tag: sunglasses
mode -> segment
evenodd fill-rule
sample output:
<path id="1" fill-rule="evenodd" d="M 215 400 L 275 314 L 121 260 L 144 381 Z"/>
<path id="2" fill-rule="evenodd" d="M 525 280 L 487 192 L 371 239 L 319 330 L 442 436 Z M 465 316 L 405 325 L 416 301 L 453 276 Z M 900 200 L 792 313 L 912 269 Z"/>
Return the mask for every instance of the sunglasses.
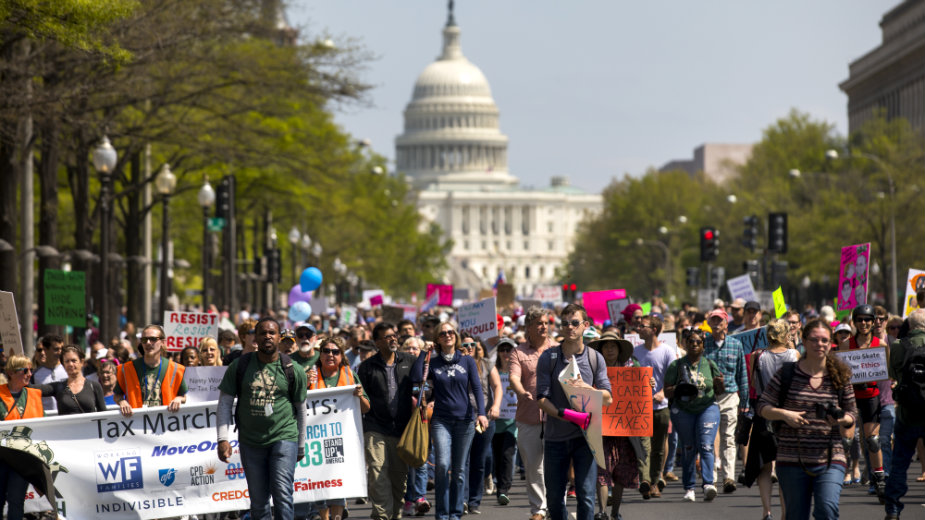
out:
<path id="1" fill-rule="evenodd" d="M 141 337 L 140 340 L 141 343 L 146 343 L 148 342 L 153 343 L 164 339 L 163 337 L 153 336 L 149 337 Z"/>
<path id="2" fill-rule="evenodd" d="M 574 319 L 570 320 L 563 320 L 562 322 L 562 327 L 569 326 L 574 328 L 580 326 L 583 322 L 582 320 Z"/>
<path id="3" fill-rule="evenodd" d="M 865 317 L 858 317 L 853 320 L 857 323 L 871 323 L 873 322 L 873 318 Z"/>
<path id="4" fill-rule="evenodd" d="M 463 348 L 472 349 L 473 349 L 476 347 L 477 343 L 473 342 L 463 342 L 462 345 Z"/>
<path id="5" fill-rule="evenodd" d="M 439 332 L 438 336 L 455 336 L 455 331 L 450 330 L 447 330 Z"/>
<path id="6" fill-rule="evenodd" d="M 33 373 L 33 369 L 31 368 L 26 367 L 24 368 L 15 369 L 14 372 L 19 373 Z"/>
<path id="7" fill-rule="evenodd" d="M 340 349 L 325 348 L 321 348 L 320 350 L 321 354 L 336 355 L 340 355 L 341 353 Z"/>
<path id="8" fill-rule="evenodd" d="M 313 334 L 309 331 L 304 331 L 306 332 L 297 332 L 296 335 L 299 338 L 312 338 Z"/>

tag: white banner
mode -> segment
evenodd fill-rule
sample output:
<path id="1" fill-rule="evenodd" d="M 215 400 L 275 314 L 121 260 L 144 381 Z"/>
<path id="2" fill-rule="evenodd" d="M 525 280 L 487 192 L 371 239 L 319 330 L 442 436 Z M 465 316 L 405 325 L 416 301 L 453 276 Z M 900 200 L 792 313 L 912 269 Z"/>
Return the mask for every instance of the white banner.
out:
<path id="1" fill-rule="evenodd" d="M 874 348 L 869 348 L 846 351 L 835 351 L 835 354 L 843 361 L 850 366 L 852 373 L 851 383 L 855 384 L 885 380 L 889 378 L 887 368 L 886 351 L 885 347 L 876 347 Z"/>
<path id="2" fill-rule="evenodd" d="M 457 312 L 457 320 L 459 324 L 459 330 L 460 334 L 470 334 L 484 341 L 498 336 L 495 297 L 490 297 L 477 302 L 460 306 Z"/>
<path id="3" fill-rule="evenodd" d="M 549 285 L 547 286 L 538 286 L 534 288 L 533 295 L 533 299 L 543 302 L 555 302 L 562 301 L 562 292 L 560 287 L 556 285 Z"/>
<path id="4" fill-rule="evenodd" d="M 502 395 L 497 398 L 501 398 L 501 403 L 499 417 L 501 419 L 514 419 L 517 408 L 517 398 L 516 394 L 510 385 L 509 376 L 506 372 L 502 374 L 499 374 L 501 382 Z"/>
<path id="5" fill-rule="evenodd" d="M 232 432 L 233 455 L 227 465 L 218 459 L 216 449 L 216 402 L 185 404 L 178 413 L 169 413 L 164 406 L 137 410 L 130 419 L 115 412 L 103 412 L 4 422 L 0 426 L 0 443 L 6 446 L 32 446 L 53 468 L 59 513 L 71 520 L 88 519 L 144 519 L 249 509 L 249 495 L 237 445 L 236 433 Z M 360 408 L 352 386 L 309 391 L 305 458 L 295 466 L 294 502 L 308 502 L 326 499 L 365 496 L 367 492 Z M 49 503 L 30 487 L 27 493 L 26 512 L 49 510 Z"/>
<path id="6" fill-rule="evenodd" d="M 220 319 L 218 314 L 192 312 L 166 311 L 164 315 L 164 327 L 166 338 L 167 350 L 173 352 L 180 351 L 187 347 L 198 347 L 201 340 L 209 337 L 217 339 Z"/>
<path id="7" fill-rule="evenodd" d="M 727 279 L 726 283 L 730 293 L 730 299 L 742 298 L 746 301 L 752 301 L 757 300 L 757 298 L 751 278 L 747 273 L 739 276 Z"/>

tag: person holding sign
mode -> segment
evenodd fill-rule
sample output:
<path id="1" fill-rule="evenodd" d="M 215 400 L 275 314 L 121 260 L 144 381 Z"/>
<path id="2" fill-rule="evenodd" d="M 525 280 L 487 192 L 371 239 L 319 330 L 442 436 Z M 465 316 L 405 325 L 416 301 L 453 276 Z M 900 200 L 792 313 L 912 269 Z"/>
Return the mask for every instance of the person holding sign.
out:
<path id="1" fill-rule="evenodd" d="M 493 474 L 497 481 L 496 491 L 498 504 L 504 506 L 508 505 L 510 501 L 507 495 L 512 485 L 513 461 L 516 447 L 517 425 L 514 419 L 517 406 L 517 396 L 510 384 L 509 379 L 512 352 L 516 344 L 511 338 L 501 338 L 496 345 L 497 353 L 496 365 L 502 390 L 499 398 L 501 405 L 492 440 L 493 460 L 494 465 Z"/>
<path id="2" fill-rule="evenodd" d="M 537 364 L 537 391 L 538 405 L 548 415 L 544 431 L 544 472 L 549 520 L 566 520 L 568 515 L 565 502 L 569 466 L 573 466 L 578 505 L 577 520 L 592 520 L 594 513 L 596 466 L 593 453 L 582 431 L 590 421 L 589 413 L 574 409 L 570 397 L 566 395 L 558 378 L 574 356 L 582 378 L 571 383 L 576 387 L 593 388 L 602 391 L 602 406 L 609 406 L 612 401 L 611 388 L 603 357 L 600 353 L 583 345 L 583 334 L 590 325 L 585 308 L 576 304 L 569 304 L 560 313 L 563 342 L 558 348 L 548 349 L 541 354 Z"/>
<path id="3" fill-rule="evenodd" d="M 114 390 L 115 399 L 123 416 L 130 417 L 133 413 L 133 408 L 166 405 L 169 412 L 177 412 L 186 400 L 187 386 L 184 378 L 185 366 L 160 356 L 166 343 L 164 329 L 158 325 L 149 325 L 143 329 L 139 345 L 143 353 L 143 358 L 120 365 L 116 371 L 117 384 Z"/>
<path id="4" fill-rule="evenodd" d="M 4 370 L 8 380 L 7 384 L 0 385 L 0 412 L 2 412 L 2 420 L 12 420 L 44 417 L 44 411 L 41 390 L 26 387 L 33 373 L 33 365 L 29 358 L 13 354 L 8 360 Z M 5 462 L 0 461 L 0 513 L 5 502 L 8 506 L 7 519 L 22 519 L 24 514 L 24 506 L 26 491 L 28 483 L 17 470 Z"/>

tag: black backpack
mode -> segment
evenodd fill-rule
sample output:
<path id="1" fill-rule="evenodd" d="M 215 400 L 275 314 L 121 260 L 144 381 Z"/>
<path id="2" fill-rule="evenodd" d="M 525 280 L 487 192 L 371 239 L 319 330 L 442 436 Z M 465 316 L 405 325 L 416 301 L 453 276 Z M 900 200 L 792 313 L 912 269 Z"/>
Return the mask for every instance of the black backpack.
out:
<path id="1" fill-rule="evenodd" d="M 246 370 L 250 363 L 253 352 L 240 355 L 237 361 L 236 376 L 236 401 L 234 413 L 235 423 L 235 431 L 239 422 L 239 410 L 242 392 L 243 381 Z M 279 354 L 279 360 L 284 372 L 288 385 L 290 403 L 292 404 L 294 417 L 296 415 L 295 378 L 292 359 L 286 354 L 281 352 Z"/>
<path id="2" fill-rule="evenodd" d="M 921 410 L 925 407 L 925 347 L 913 347 L 910 344 L 904 353 L 901 376 L 901 381 L 893 393 L 895 401 L 905 408 Z"/>

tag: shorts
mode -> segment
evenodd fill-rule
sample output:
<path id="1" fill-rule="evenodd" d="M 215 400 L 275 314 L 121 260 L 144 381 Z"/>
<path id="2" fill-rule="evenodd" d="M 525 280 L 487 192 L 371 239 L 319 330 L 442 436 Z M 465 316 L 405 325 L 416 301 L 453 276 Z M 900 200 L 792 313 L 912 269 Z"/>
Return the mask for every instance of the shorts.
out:
<path id="1" fill-rule="evenodd" d="M 879 396 L 868 398 L 862 398 L 856 399 L 856 403 L 860 419 L 861 424 L 875 423 L 879 425 L 882 407 Z"/>

